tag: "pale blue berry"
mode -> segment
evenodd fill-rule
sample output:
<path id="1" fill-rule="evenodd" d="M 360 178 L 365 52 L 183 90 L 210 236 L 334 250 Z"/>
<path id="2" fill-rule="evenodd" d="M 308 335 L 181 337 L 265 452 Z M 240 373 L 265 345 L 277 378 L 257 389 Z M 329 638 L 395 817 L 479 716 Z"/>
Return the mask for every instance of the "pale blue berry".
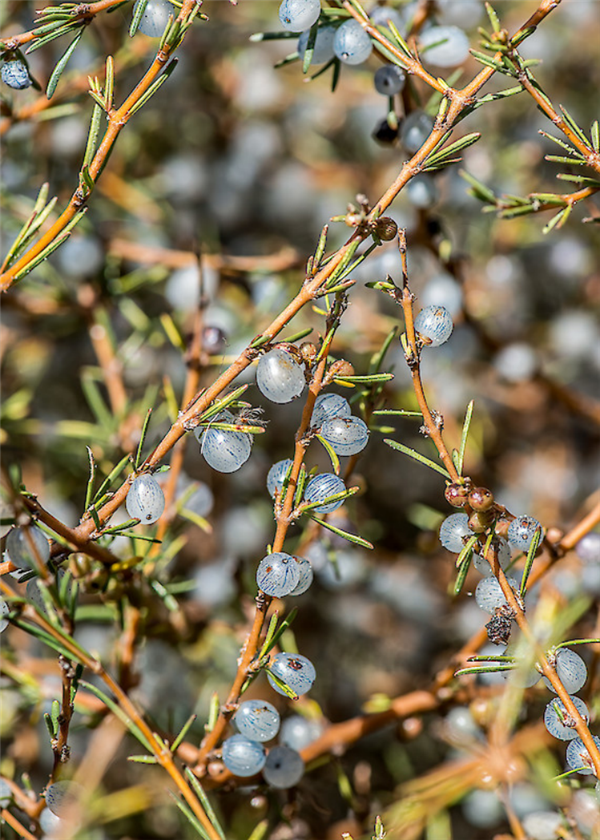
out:
<path id="1" fill-rule="evenodd" d="M 430 175 L 423 174 L 415 177 L 410 180 L 406 187 L 406 193 L 409 200 L 412 205 L 420 209 L 425 209 L 433 206 L 439 200 L 440 192 L 436 182 Z"/>
<path id="2" fill-rule="evenodd" d="M 476 589 L 475 596 L 476 603 L 482 610 L 491 614 L 495 613 L 496 609 L 507 606 L 507 602 L 502 590 L 499 582 L 495 577 L 491 576 L 482 578 Z M 507 577 L 508 583 L 515 592 L 519 590 L 519 583 L 514 577 Z"/>
<path id="3" fill-rule="evenodd" d="M 40 564 L 45 565 L 50 557 L 50 543 L 40 528 L 33 524 L 25 526 L 14 528 L 8 533 L 6 544 L 6 551 L 11 562 L 19 569 L 27 570 L 36 569 Z"/>
<path id="4" fill-rule="evenodd" d="M 310 690 L 316 677 L 316 672 L 310 660 L 300 654 L 278 653 L 272 660 L 269 670 L 292 690 L 296 695 L 301 696 Z M 267 675 L 269 682 L 274 690 L 287 697 L 285 690 L 279 687 L 268 671 Z"/>
<path id="5" fill-rule="evenodd" d="M 313 53 L 311 61 L 311 65 L 315 65 L 324 64 L 334 57 L 334 51 L 333 46 L 336 30 L 335 26 L 325 26 L 318 29 L 313 49 Z M 303 60 L 307 48 L 310 32 L 309 28 L 300 35 L 298 42 L 297 50 L 301 59 Z"/>
<path id="6" fill-rule="evenodd" d="M 47 806 L 55 816 L 62 818 L 72 805 L 81 795 L 81 786 L 71 781 L 64 780 L 53 783 L 47 787 L 44 795 Z"/>
<path id="7" fill-rule="evenodd" d="M 526 516 L 519 516 L 510 523 L 507 536 L 510 544 L 516 550 L 527 551 L 529 548 L 537 530 L 542 528 L 540 524 L 534 517 Z"/>
<path id="8" fill-rule="evenodd" d="M 421 54 L 424 61 L 439 67 L 452 67 L 464 62 L 469 55 L 469 40 L 464 31 L 455 26 L 433 26 L 421 33 L 419 37 L 421 48 Z"/>
<path id="9" fill-rule="evenodd" d="M 270 495 L 274 498 L 277 493 L 281 492 L 284 480 L 290 469 L 293 463 L 291 459 L 284 459 L 273 464 L 267 475 L 267 488 Z"/>
<path id="10" fill-rule="evenodd" d="M 504 570 L 511 564 L 511 552 L 510 547 L 507 541 L 500 537 L 494 537 L 491 544 L 491 548 L 496 550 L 500 567 Z M 482 554 L 474 553 L 472 560 L 474 568 L 485 576 L 492 575 L 492 570 L 489 562 Z"/>
<path id="11" fill-rule="evenodd" d="M 250 434 L 208 427 L 202 436 L 201 453 L 208 464 L 218 472 L 229 473 L 237 471 L 250 457 L 253 439 Z M 230 422 L 230 420 L 219 417 L 220 422 Z"/>
<path id="12" fill-rule="evenodd" d="M 323 473 L 315 476 L 308 482 L 304 491 L 304 501 L 310 503 L 325 501 L 329 497 L 343 492 L 347 489 L 342 479 L 332 473 Z M 344 499 L 338 500 L 317 506 L 313 510 L 320 513 L 329 513 L 337 509 L 343 505 Z"/>
<path id="13" fill-rule="evenodd" d="M 19 90 L 28 88 L 33 84 L 26 65 L 21 59 L 13 59 L 3 63 L 0 71 L 0 75 L 4 83 L 11 88 Z"/>
<path id="14" fill-rule="evenodd" d="M 266 782 L 272 787 L 280 789 L 286 789 L 295 786 L 300 780 L 304 773 L 304 763 L 298 752 L 286 746 L 275 746 L 269 752 L 263 770 L 263 776 Z"/>
<path id="15" fill-rule="evenodd" d="M 441 543 L 447 550 L 458 554 L 463 549 L 465 544 L 473 534 L 469 527 L 469 517 L 465 514 L 456 513 L 449 516 L 444 520 L 440 528 L 439 537 Z"/>
<path id="16" fill-rule="evenodd" d="M 408 153 L 413 154 L 420 148 L 428 137 L 433 128 L 435 120 L 423 111 L 414 111 L 407 116 L 402 123 L 400 131 L 401 142 Z"/>
<path id="17" fill-rule="evenodd" d="M 319 395 L 316 399 L 311 418 L 311 427 L 320 428 L 326 421 L 341 417 L 351 417 L 351 408 L 347 400 L 343 397 L 334 393 L 324 393 Z"/>
<path id="18" fill-rule="evenodd" d="M 569 694 L 574 694 L 582 688 L 587 679 L 587 668 L 583 659 L 574 651 L 568 648 L 565 647 L 557 649 L 554 653 L 550 652 L 548 656 L 550 664 L 554 665 L 555 670 L 564 687 Z M 555 690 L 548 679 L 544 676 L 543 680 L 546 685 L 551 691 Z"/>
<path id="19" fill-rule="evenodd" d="M 422 336 L 430 340 L 428 346 L 435 347 L 439 346 L 447 341 L 451 334 L 453 329 L 453 322 L 450 314 L 444 307 L 438 306 L 429 306 L 421 310 L 415 319 L 414 325 L 417 332 Z"/>
<path id="20" fill-rule="evenodd" d="M 575 546 L 575 551 L 582 562 L 587 565 L 600 565 L 600 532 L 590 532 L 583 537 Z"/>
<path id="21" fill-rule="evenodd" d="M 389 28 L 391 22 L 400 33 L 404 26 L 403 18 L 396 9 L 391 8 L 388 6 L 377 6 L 369 12 L 371 23 L 376 26 Z"/>
<path id="22" fill-rule="evenodd" d="M 577 732 L 574 726 L 574 721 L 568 713 L 562 701 L 557 698 L 549 703 L 546 707 L 544 715 L 544 723 L 550 734 L 554 737 L 561 740 L 571 740 L 577 737 Z M 571 699 L 586 723 L 589 723 L 589 711 L 583 700 L 575 696 L 571 696 Z"/>
<path id="23" fill-rule="evenodd" d="M 369 57 L 372 51 L 373 46 L 369 36 L 363 28 L 357 21 L 352 19 L 347 21 L 340 26 L 337 30 L 334 41 L 334 51 L 336 56 L 344 63 L 352 65 L 358 65 L 364 63 Z"/>
<path id="24" fill-rule="evenodd" d="M 224 741 L 222 745 L 222 758 L 226 767 L 233 775 L 241 777 L 250 777 L 261 771 L 264 766 L 266 759 L 265 750 L 261 743 L 249 739 L 243 735 L 236 734 Z"/>
<path id="25" fill-rule="evenodd" d="M 140 520 L 141 524 L 152 524 L 158 520 L 165 510 L 165 499 L 162 489 L 154 477 L 150 475 L 140 475 L 133 481 L 126 499 L 126 507 L 128 515 L 132 518 Z"/>
<path id="26" fill-rule="evenodd" d="M 281 727 L 279 740 L 282 744 L 295 750 L 300 751 L 318 738 L 323 731 L 323 727 L 319 721 L 307 719 L 300 715 L 294 715 L 284 720 Z"/>
<path id="27" fill-rule="evenodd" d="M 312 567 L 308 559 L 294 555 L 294 559 L 297 563 L 299 574 L 299 579 L 297 584 L 290 594 L 295 597 L 305 593 L 311 586 L 314 577 Z"/>
<path id="28" fill-rule="evenodd" d="M 292 556 L 283 552 L 277 552 L 265 556 L 259 564 L 256 575 L 257 584 L 260 590 L 272 597 L 284 597 L 292 592 L 298 584 L 300 579 L 300 572 L 298 564 Z"/>
<path id="29" fill-rule="evenodd" d="M 560 813 L 548 810 L 536 811 L 525 815 L 522 821 L 523 828 L 529 840 L 555 840 L 560 836 L 559 831 L 563 821 Z"/>
<path id="30" fill-rule="evenodd" d="M 358 454 L 366 447 L 369 437 L 369 431 L 367 426 L 360 418 L 354 417 L 343 418 L 339 417 L 324 423 L 321 429 L 321 435 L 331 446 L 337 455 L 348 456 Z"/>
<path id="31" fill-rule="evenodd" d="M 241 735 L 252 741 L 267 742 L 276 736 L 280 726 L 280 716 L 276 708 L 269 702 L 262 700 L 249 700 L 240 704 L 233 721 Z"/>
<path id="32" fill-rule="evenodd" d="M 394 96 L 402 90 L 405 84 L 406 76 L 403 70 L 398 66 L 391 64 L 386 64 L 378 69 L 375 73 L 374 78 L 374 85 L 377 92 L 384 96 Z"/>
<path id="33" fill-rule="evenodd" d="M 320 0 L 283 0 L 279 9 L 279 18 L 283 27 L 288 30 L 295 32 L 301 32 L 312 27 L 319 17 L 321 9 Z"/>
<path id="34" fill-rule="evenodd" d="M 300 395 L 304 389 L 306 383 L 303 369 L 288 352 L 280 348 L 275 348 L 259 358 L 256 375 L 256 383 L 261 393 L 270 401 L 280 404 L 289 402 Z"/>
<path id="35" fill-rule="evenodd" d="M 8 619 L 5 617 L 9 614 L 10 610 L 8 605 L 4 599 L 0 597 L 0 634 L 5 630 L 9 623 Z"/>
<path id="36" fill-rule="evenodd" d="M 577 769 L 581 774 L 586 775 L 595 773 L 594 766 L 590 755 L 581 738 L 578 737 L 569 743 L 566 753 L 566 761 L 568 766 L 573 770 Z M 598 748 L 600 748 L 600 736 L 594 736 L 594 741 Z"/>
<path id="37" fill-rule="evenodd" d="M 149 0 L 139 23 L 138 30 L 143 34 L 149 37 L 156 38 L 162 36 L 167 24 L 170 15 L 173 14 L 173 6 L 165 0 Z M 134 8 L 134 14 L 138 4 L 137 2 Z"/>

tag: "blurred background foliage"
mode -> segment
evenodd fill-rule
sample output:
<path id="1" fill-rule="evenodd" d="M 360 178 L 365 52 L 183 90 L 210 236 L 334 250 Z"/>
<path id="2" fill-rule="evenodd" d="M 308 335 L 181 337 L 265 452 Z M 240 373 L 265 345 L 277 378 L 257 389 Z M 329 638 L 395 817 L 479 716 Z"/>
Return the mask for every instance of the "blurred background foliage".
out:
<path id="1" fill-rule="evenodd" d="M 186 346 L 200 298 L 195 253 L 203 252 L 203 322 L 221 328 L 227 341 L 201 373 L 207 385 L 295 294 L 322 225 L 362 192 L 374 201 L 392 181 L 406 155 L 400 146 L 383 147 L 371 135 L 386 113 L 386 101 L 372 90 L 373 60 L 358 69 L 345 67 L 335 94 L 327 74 L 308 84 L 297 62 L 275 69 L 294 41 L 249 42 L 250 34 L 279 29 L 275 2 L 207 2 L 201 7 L 211 20 L 196 23 L 180 51 L 176 72 L 122 133 L 84 219 L 67 243 L 4 297 L 2 314 L 3 468 L 18 465 L 25 485 L 51 513 L 73 527 L 83 514 L 89 445 L 103 475 L 135 446 L 147 408 L 154 407 L 147 447 L 158 441 L 173 420 L 186 376 Z M 430 304 L 443 292 L 454 304 L 455 331 L 449 344 L 424 355 L 423 374 L 431 405 L 444 415 L 447 440 L 457 446 L 466 403 L 476 400 L 465 471 L 515 513 L 531 513 L 545 525 L 568 529 L 586 512 L 600 472 L 598 379 L 600 279 L 594 226 L 581 218 L 598 215 L 597 201 L 577 208 L 565 228 L 544 236 L 545 215 L 503 221 L 484 213 L 455 167 L 439 175 L 440 201 L 431 209 L 417 209 L 401 194 L 390 213 L 408 232 L 410 274 L 417 297 Z M 466 593 L 455 600 L 447 596 L 454 565 L 437 540 L 437 527 L 447 512 L 440 476 L 383 446 L 381 433 L 373 431 L 367 455 L 356 464 L 361 494 L 344 508 L 353 528 L 376 544 L 373 552 L 328 537 L 310 547 L 318 581 L 302 599 L 293 631 L 300 651 L 315 661 L 318 677 L 305 709 L 335 723 L 429 682 L 483 621 Z M 200 715 L 188 740 L 199 741 L 213 690 L 224 696 L 231 681 L 255 590 L 254 569 L 273 535 L 273 516 L 264 478 L 272 462 L 290 456 L 302 406 L 266 406 L 253 384 L 244 397 L 266 411 L 267 433 L 256 438 L 251 460 L 233 476 L 211 472 L 189 435 L 181 487 L 200 481 L 195 519 L 176 517 L 155 560 L 160 578 L 180 600 L 183 626 L 137 575 L 84 597 L 91 617 L 78 625 L 77 638 L 110 662 L 119 643 L 119 606 L 124 596 L 145 605 L 133 670 L 140 678 L 134 693 L 157 725 L 173 731 L 194 711 Z M 6 253 L 45 180 L 63 207 L 75 186 L 93 103 L 85 91 L 85 76 L 101 72 L 106 54 L 115 55 L 117 102 L 127 95 L 150 62 L 156 42 L 126 35 L 131 9 L 126 5 L 89 25 L 48 109 L 22 121 L 12 116 L 44 94 L 2 88 L 2 254 Z M 307 774 L 294 794 L 275 796 L 262 790 L 222 793 L 216 798 L 232 838 L 245 838 L 270 813 L 276 837 L 338 837 L 344 828 L 358 835 L 368 829 L 370 815 L 398 800 L 397 785 L 441 765 L 452 752 L 435 713 L 411 729 L 405 725 L 370 736 Z M 525 93 L 477 110 L 464 124 L 465 131 L 482 131 L 483 140 L 465 152 L 461 167 L 500 194 L 556 191 L 556 165 L 543 160 L 556 149 L 537 132 L 553 129 Z M 600 17 L 596 0 L 565 0 L 523 47 L 523 55 L 543 59 L 535 74 L 555 103 L 564 103 L 586 131 L 598 113 Z M 2 773 L 28 772 L 39 791 L 52 763 L 41 715 L 56 694 L 56 675 L 47 652 L 11 629 L 7 656 L 27 672 L 27 679 L 4 674 Z M 89 838 L 192 836 L 169 804 L 158 772 L 118 761 L 103 780 Z M 390 300 L 363 285 L 389 274 L 400 281 L 400 259 L 392 242 L 363 263 L 332 352 L 362 373 L 400 315 Z M 509 831 L 504 811 L 489 802 L 469 805 L 470 785 L 463 800 L 432 836 L 478 840 Z M 416 407 L 400 346 L 395 340 L 385 368 L 396 374 L 384 390 L 387 408 Z M 96 350 L 107 335 L 124 385 L 125 399 L 116 413 Z M 4 32 L 26 30 L 41 3 L 7 0 L 2 9 Z M 77 764 L 89 750 L 95 715 L 79 708 L 71 735 L 72 761 Z M 31 55 L 31 73 L 44 84 L 65 46 L 60 40 Z M 539 810 L 548 802 L 530 769 L 518 774 L 514 794 Z M 434 457 L 414 420 L 407 417 L 385 434 Z M 497 2 L 503 24 L 512 32 L 537 8 L 536 2 Z M 572 555 L 554 569 L 555 585 L 576 595 L 583 587 Z M 323 317 L 307 308 L 290 328 L 323 331 Z M 118 539 L 111 547 L 126 556 L 145 554 L 151 544 Z M 544 701 L 541 690 L 523 710 L 524 720 L 538 721 Z M 477 18 L 469 2 L 464 24 L 475 47 Z M 575 632 L 593 636 L 594 613 L 588 611 Z M 334 223 L 329 242 L 341 245 L 349 231 Z M 328 462 L 315 445 L 308 452 L 308 464 Z M 493 703 L 495 688 L 480 688 L 481 703 Z M 472 58 L 463 66 L 462 84 L 478 67 Z M 290 531 L 289 546 L 302 535 L 299 525 Z M 266 696 L 262 677 L 251 692 Z M 416 85 L 425 106 L 429 95 Z M 507 86 L 501 78 L 489 90 Z"/>

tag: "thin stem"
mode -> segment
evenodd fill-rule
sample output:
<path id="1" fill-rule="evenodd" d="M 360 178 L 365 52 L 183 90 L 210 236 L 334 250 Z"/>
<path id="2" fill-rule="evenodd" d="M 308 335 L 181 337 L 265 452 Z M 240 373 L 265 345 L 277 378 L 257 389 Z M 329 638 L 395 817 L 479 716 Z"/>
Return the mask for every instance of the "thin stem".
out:
<path id="1" fill-rule="evenodd" d="M 72 18 L 73 22 L 89 23 L 97 14 L 123 2 L 123 0 L 97 0 L 97 2 L 91 3 L 83 3 L 73 9 Z M 38 27 L 11 37 L 3 38 L 0 44 L 1 51 L 13 51 L 27 43 L 34 41 L 40 37 Z M 40 15 L 40 24 L 44 24 L 44 17 Z"/>
<path id="2" fill-rule="evenodd" d="M 420 354 L 417 344 L 414 322 L 413 304 L 414 299 L 408 284 L 408 274 L 406 252 L 406 232 L 402 229 L 399 233 L 399 247 L 402 264 L 403 280 L 402 294 L 399 301 L 403 308 L 407 340 L 410 355 L 406 358 L 411 375 L 413 388 L 424 422 L 427 431 L 427 435 L 433 442 L 453 482 L 457 482 L 460 478 L 450 454 L 444 442 L 440 428 L 433 417 L 424 392 L 420 368 Z"/>

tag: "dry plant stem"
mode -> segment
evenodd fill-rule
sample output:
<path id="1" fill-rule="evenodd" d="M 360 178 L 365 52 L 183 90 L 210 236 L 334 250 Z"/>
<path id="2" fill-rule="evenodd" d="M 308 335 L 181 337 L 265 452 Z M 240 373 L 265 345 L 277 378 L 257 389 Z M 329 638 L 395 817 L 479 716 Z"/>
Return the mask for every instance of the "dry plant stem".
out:
<path id="1" fill-rule="evenodd" d="M 116 699 L 118 705 L 122 711 L 140 730 L 150 745 L 153 753 L 161 767 L 167 772 L 204 828 L 210 840 L 219 840 L 219 836 L 213 827 L 199 801 L 175 764 L 172 752 L 148 726 L 134 704 L 120 686 L 105 670 L 101 664 L 66 636 L 58 632 L 54 626 L 37 613 L 33 607 L 25 606 L 22 610 L 22 615 L 27 619 L 34 622 L 59 642 L 64 647 L 69 650 L 73 657 L 101 679 Z M 0 589 L 9 595 L 13 594 L 9 587 L 0 580 Z"/>
<path id="2" fill-rule="evenodd" d="M 16 832 L 19 837 L 25 838 L 25 840 L 37 840 L 37 838 L 26 829 L 21 824 L 7 809 L 3 809 L 0 813 L 2 821 L 6 823 Z"/>
<path id="3" fill-rule="evenodd" d="M 35 100 L 16 111 L 12 110 L 9 115 L 3 116 L 0 120 L 0 137 L 10 130 L 14 124 L 33 119 L 41 113 L 57 106 L 58 103 L 77 94 L 88 92 L 89 84 L 87 77 L 75 71 L 70 73 L 65 72 L 61 78 L 61 85 L 49 101 L 44 92 Z M 115 55 L 115 75 L 148 53 L 148 45 L 140 39 L 134 39 Z M 104 71 L 104 61 L 101 66 L 96 66 L 89 75 L 95 76 Z"/>
<path id="4" fill-rule="evenodd" d="M 596 526 L 600 521 L 600 502 L 598 502 L 592 510 L 570 531 L 562 538 L 558 547 L 564 551 L 572 550 L 580 540 Z"/>
<path id="5" fill-rule="evenodd" d="M 496 561 L 494 571 L 502 590 L 505 598 L 514 613 L 519 628 L 535 653 L 535 657 L 544 676 L 548 679 L 559 698 L 563 703 L 566 711 L 575 721 L 575 728 L 589 753 L 593 763 L 595 775 L 600 777 L 600 751 L 594 741 L 589 729 L 558 676 L 555 669 L 549 663 L 544 651 L 537 641 L 513 590 L 509 584 L 504 573 Z"/>
<path id="6" fill-rule="evenodd" d="M 79 535 L 77 528 L 70 528 L 57 519 L 44 509 L 35 498 L 28 496 L 21 496 L 20 500 L 27 509 L 39 520 L 72 545 L 74 550 L 88 555 L 109 566 L 121 561 L 107 549 L 100 546 L 86 538 Z M 68 551 L 63 546 L 57 545 L 60 551 Z"/>
<path id="7" fill-rule="evenodd" d="M 410 356 L 407 361 L 411 375 L 414 392 L 427 430 L 427 434 L 434 444 L 453 482 L 459 481 L 460 477 L 455 467 L 451 456 L 445 444 L 441 433 L 433 418 L 426 399 L 421 378 L 419 352 L 417 346 L 413 313 L 413 304 L 414 298 L 410 290 L 408 283 L 406 248 L 406 231 L 402 229 L 399 233 L 399 247 L 402 264 L 403 280 L 402 294 L 400 300 L 403 310 L 408 344 L 410 352 Z"/>
<path id="8" fill-rule="evenodd" d="M 259 648 L 263 625 L 272 599 L 260 592 L 256 602 L 256 610 L 251 630 L 243 648 L 236 675 L 225 704 L 213 728 L 203 740 L 197 755 L 194 771 L 200 774 L 204 772 L 204 764 L 207 756 L 217 745 L 239 701 L 241 690 L 250 672 L 250 668 Z M 291 515 L 297 483 L 305 452 L 304 436 L 309 427 L 314 405 L 321 388 L 322 381 L 326 370 L 328 346 L 324 350 L 322 359 L 318 364 L 309 389 L 298 430 L 296 434 L 294 458 L 285 498 L 276 517 L 277 522 L 276 531 L 272 546 L 272 552 L 276 553 L 282 550 L 291 520 Z"/>
<path id="9" fill-rule="evenodd" d="M 453 126 L 454 122 L 464 109 L 472 104 L 478 91 L 482 88 L 495 72 L 492 68 L 485 68 L 462 90 L 453 89 L 442 85 L 439 81 L 425 71 L 420 62 L 410 59 L 358 14 L 348 2 L 343 5 L 373 38 L 386 46 L 401 64 L 447 98 L 449 102 L 449 107 L 442 121 L 434 127 L 432 134 L 410 162 L 412 168 L 403 167 L 400 175 L 372 210 L 369 220 L 376 219 L 393 200 L 408 180 L 420 171 L 420 167 L 447 130 Z M 109 112 L 109 126 L 89 168 L 91 180 L 96 181 L 121 130 L 129 119 L 131 109 L 160 74 L 172 52 L 166 47 L 156 55 L 150 68 L 132 93 L 118 110 Z M 82 206 L 81 195 L 76 191 L 66 209 L 48 231 L 9 269 L 0 276 L 0 291 L 6 291 L 13 283 L 16 275 L 30 263 L 43 249 L 57 238 Z M 531 20 L 535 17 L 542 19 L 559 3 L 543 2 Z M 183 20 L 192 10 L 196 0 L 185 0 L 177 20 Z"/>
<path id="10" fill-rule="evenodd" d="M 123 2 L 123 0 L 98 0 L 97 2 L 91 3 L 82 3 L 73 10 L 72 20 L 84 23 L 89 23 L 97 14 Z M 15 50 L 23 45 L 39 38 L 38 29 L 35 28 L 26 32 L 7 38 L 2 38 L 0 49 L 10 51 Z M 40 22 L 43 23 L 44 18 L 40 15 Z"/>
<path id="11" fill-rule="evenodd" d="M 131 117 L 131 109 L 136 105 L 152 84 L 160 76 L 173 51 L 167 44 L 157 53 L 151 66 L 133 91 L 119 109 L 111 109 L 108 113 L 108 127 L 89 167 L 89 175 L 93 183 L 97 180 L 120 133 Z M 19 271 L 28 265 L 41 251 L 58 237 L 86 201 L 78 188 L 73 195 L 66 209 L 46 233 L 10 268 L 0 276 L 0 291 L 5 291 L 10 287 Z M 184 21 L 196 5 L 196 0 L 184 0 L 177 20 Z"/>

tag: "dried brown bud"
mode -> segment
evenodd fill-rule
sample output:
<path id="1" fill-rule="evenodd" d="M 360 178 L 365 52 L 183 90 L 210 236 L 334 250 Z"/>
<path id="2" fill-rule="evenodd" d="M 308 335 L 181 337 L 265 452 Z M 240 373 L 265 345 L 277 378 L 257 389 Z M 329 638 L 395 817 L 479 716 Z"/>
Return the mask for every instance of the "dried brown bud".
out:
<path id="1" fill-rule="evenodd" d="M 316 345 L 310 342 L 303 342 L 300 346 L 299 351 L 301 356 L 304 361 L 310 365 L 314 364 L 318 351 Z"/>
<path id="2" fill-rule="evenodd" d="M 280 342 L 276 344 L 275 343 L 274 348 L 283 350 L 291 355 L 296 361 L 301 362 L 302 360 L 301 354 L 299 348 L 295 345 L 289 342 Z"/>
<path id="3" fill-rule="evenodd" d="M 469 494 L 468 486 L 454 483 L 447 486 L 445 492 L 445 497 L 447 502 L 454 507 L 460 508 L 465 506 L 468 500 Z"/>
<path id="4" fill-rule="evenodd" d="M 383 216 L 379 219 L 375 226 L 374 231 L 379 238 L 384 241 L 390 241 L 394 239 L 398 231 L 398 227 L 396 222 L 392 218 Z"/>
<path id="5" fill-rule="evenodd" d="M 493 516 L 490 516 L 488 512 L 474 512 L 469 519 L 469 528 L 475 533 L 482 533 L 488 529 L 493 520 Z"/>
<path id="6" fill-rule="evenodd" d="M 345 215 L 345 224 L 350 227 L 357 227 L 363 222 L 364 218 L 363 214 L 356 212 L 351 212 Z"/>
<path id="7" fill-rule="evenodd" d="M 468 501 L 473 510 L 479 512 L 489 511 L 494 504 L 494 496 L 487 488 L 477 487 L 471 491 L 468 497 Z"/>
<path id="8" fill-rule="evenodd" d="M 353 366 L 345 360 L 337 360 L 330 366 L 328 374 L 331 378 L 353 376 L 355 372 Z"/>

